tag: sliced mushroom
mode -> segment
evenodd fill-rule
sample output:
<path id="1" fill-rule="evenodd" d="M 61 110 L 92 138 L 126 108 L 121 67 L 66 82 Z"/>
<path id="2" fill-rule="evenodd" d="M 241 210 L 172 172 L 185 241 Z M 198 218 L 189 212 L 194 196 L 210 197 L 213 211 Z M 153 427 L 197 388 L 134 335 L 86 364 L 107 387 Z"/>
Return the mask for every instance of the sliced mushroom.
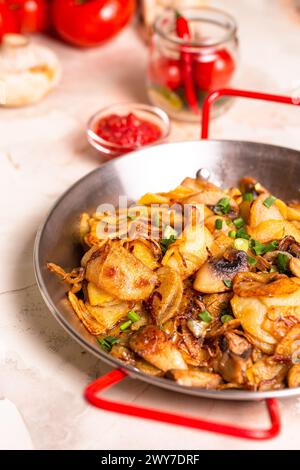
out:
<path id="1" fill-rule="evenodd" d="M 184 386 L 204 388 L 205 389 L 217 389 L 222 382 L 221 376 L 215 373 L 205 372 L 198 370 L 192 369 L 187 370 L 170 370 L 167 375 L 169 377 L 176 381 L 179 384 Z"/>
<path id="2" fill-rule="evenodd" d="M 221 374 L 226 381 L 235 383 L 240 385 L 244 383 L 247 369 L 252 365 L 251 356 L 253 348 L 252 346 L 246 338 L 233 332 L 228 331 L 219 340 L 220 349 L 218 354 L 214 361 L 214 369 Z"/>
<path id="3" fill-rule="evenodd" d="M 122 300 L 142 300 L 148 298 L 157 283 L 157 275 L 118 243 L 112 245 L 107 249 L 94 253 L 99 256 L 89 258 L 86 267 L 86 279 L 118 298 Z"/>
<path id="4" fill-rule="evenodd" d="M 288 373 L 287 379 L 288 385 L 289 388 L 293 388 L 300 387 L 300 363 L 299 363 L 292 366 Z"/>
<path id="5" fill-rule="evenodd" d="M 282 251 L 290 253 L 293 257 L 300 258 L 300 243 L 296 242 L 295 238 L 291 236 L 286 236 L 280 241 L 278 249 Z"/>
<path id="6" fill-rule="evenodd" d="M 186 369 L 187 367 L 180 352 L 167 337 L 165 333 L 159 328 L 153 325 L 149 325 L 144 327 L 143 327 L 130 337 L 130 346 L 133 351 L 154 366 L 164 371 L 172 369 Z"/>
<path id="7" fill-rule="evenodd" d="M 238 272 L 247 271 L 248 267 L 247 256 L 244 251 L 231 250 L 225 254 L 223 258 L 214 259 L 205 263 L 200 269 L 197 274 L 194 283 L 194 289 L 203 293 L 214 293 L 225 292 L 231 289 L 226 285 L 226 281 L 231 281 Z"/>
<path id="8" fill-rule="evenodd" d="M 152 298 L 151 313 L 157 324 L 161 325 L 174 316 L 178 310 L 182 299 L 183 287 L 181 277 L 178 271 L 168 266 L 162 266 L 156 273 L 158 278 L 159 286 L 152 294 Z"/>

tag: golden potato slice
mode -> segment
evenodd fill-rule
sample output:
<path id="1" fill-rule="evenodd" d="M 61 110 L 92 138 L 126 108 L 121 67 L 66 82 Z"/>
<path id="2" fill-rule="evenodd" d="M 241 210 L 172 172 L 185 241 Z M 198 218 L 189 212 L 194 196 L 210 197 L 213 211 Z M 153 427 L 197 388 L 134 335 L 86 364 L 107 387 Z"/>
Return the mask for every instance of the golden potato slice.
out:
<path id="1" fill-rule="evenodd" d="M 300 387 L 300 365 L 299 363 L 292 366 L 288 373 L 287 382 L 288 380 L 288 386 L 289 388 L 293 388 Z"/>
<path id="2" fill-rule="evenodd" d="M 171 370 L 168 372 L 168 376 L 181 385 L 186 386 L 202 388 L 207 389 L 217 389 L 220 384 L 222 383 L 222 379 L 220 375 L 215 373 L 204 372 L 199 370 L 193 369 L 187 370 Z"/>
<path id="3" fill-rule="evenodd" d="M 297 324 L 291 328 L 283 339 L 279 343 L 276 348 L 276 354 L 281 356 L 285 356 L 290 359 L 295 359 L 300 360 L 300 324 Z"/>
<path id="4" fill-rule="evenodd" d="M 283 382 L 287 374 L 288 370 L 287 364 L 280 363 L 273 361 L 271 357 L 260 360 L 251 367 L 246 371 L 246 377 L 248 385 L 252 387 L 256 390 L 262 391 L 271 390 L 282 388 L 284 384 Z"/>
<path id="5" fill-rule="evenodd" d="M 116 297 L 122 300 L 142 300 L 148 298 L 153 290 L 157 280 L 157 275 L 119 244 L 113 244 L 105 253 L 89 260 L 86 267 L 86 279 Z"/>
<path id="6" fill-rule="evenodd" d="M 151 313 L 158 325 L 162 324 L 173 317 L 177 312 L 181 302 L 183 290 L 183 284 L 179 272 L 168 266 L 163 266 L 156 273 L 158 277 L 159 286 L 153 293 L 153 298 L 151 308 Z"/>
<path id="7" fill-rule="evenodd" d="M 275 203 L 269 208 L 264 205 L 264 202 L 269 195 L 270 194 L 263 193 L 252 203 L 250 211 L 248 223 L 253 228 L 257 227 L 260 223 L 271 220 L 284 220 L 284 218 Z"/>
<path id="8" fill-rule="evenodd" d="M 276 273 L 262 273 L 240 272 L 235 277 L 233 281 L 233 289 L 234 293 L 241 297 L 279 296 L 296 292 L 299 288 L 296 283 L 285 275 Z"/>
<path id="9" fill-rule="evenodd" d="M 252 238 L 261 242 L 265 243 L 274 240 L 280 240 L 286 236 L 293 236 L 297 242 L 300 242 L 300 232 L 293 223 L 285 220 L 267 220 L 254 227 L 248 225 L 248 232 Z"/>
<path id="10" fill-rule="evenodd" d="M 87 285 L 87 290 L 88 298 L 90 305 L 94 306 L 106 304 L 108 302 L 110 302 L 116 298 L 111 295 L 107 292 L 100 288 L 99 288 L 94 284 L 90 282 Z"/>
<path id="11" fill-rule="evenodd" d="M 152 270 L 154 270 L 158 268 L 159 264 L 155 255 L 151 249 L 145 244 L 143 240 L 140 240 L 136 239 L 138 240 L 133 240 L 130 245 L 130 252 L 146 266 Z"/>
<path id="12" fill-rule="evenodd" d="M 231 301 L 231 305 L 235 318 L 239 319 L 244 330 L 251 335 L 256 339 L 261 342 L 270 345 L 270 350 L 274 350 L 277 342 L 275 338 L 262 328 L 263 323 L 266 317 L 267 312 L 267 308 L 261 300 L 254 297 L 240 297 L 235 294 Z"/>
<path id="13" fill-rule="evenodd" d="M 70 291 L 68 294 L 68 297 L 72 307 L 77 315 L 89 332 L 94 335 L 99 335 L 104 334 L 116 324 L 120 320 L 127 314 L 128 310 L 128 305 L 124 303 L 116 305 L 104 307 L 93 307 L 90 305 L 85 303 Z"/>
<path id="14" fill-rule="evenodd" d="M 154 366 L 164 371 L 172 369 L 186 369 L 187 367 L 180 352 L 167 337 L 165 333 L 159 328 L 153 325 L 148 325 L 137 331 L 130 339 L 130 346 L 133 351 Z"/>

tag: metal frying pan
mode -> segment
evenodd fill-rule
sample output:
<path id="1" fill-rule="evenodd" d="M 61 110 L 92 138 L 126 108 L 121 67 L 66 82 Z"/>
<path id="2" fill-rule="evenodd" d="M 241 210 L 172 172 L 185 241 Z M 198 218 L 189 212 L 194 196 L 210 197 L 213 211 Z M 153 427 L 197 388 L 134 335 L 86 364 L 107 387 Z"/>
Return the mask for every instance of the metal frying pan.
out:
<path id="1" fill-rule="evenodd" d="M 37 235 L 34 256 L 34 263 L 37 281 L 43 297 L 50 310 L 70 335 L 86 349 L 113 367 L 122 368 L 120 373 L 160 387 L 195 396 L 226 400 L 256 400 L 288 397 L 300 395 L 300 388 L 288 389 L 274 391 L 256 392 L 241 390 L 230 390 L 216 391 L 185 387 L 167 379 L 149 376 L 114 358 L 99 348 L 94 337 L 90 335 L 74 313 L 67 300 L 65 287 L 46 267 L 46 263 L 50 261 L 68 268 L 79 265 L 82 254 L 78 238 L 78 229 L 79 215 L 83 212 L 93 212 L 98 205 L 105 202 L 116 204 L 119 195 L 125 195 L 134 200 L 147 191 L 156 192 L 174 187 L 186 176 L 194 177 L 199 169 L 204 168 L 208 169 L 213 178 L 226 187 L 235 185 L 242 176 L 250 175 L 259 180 L 280 198 L 286 199 L 299 198 L 300 152 L 291 149 L 265 144 L 235 141 L 218 141 L 203 140 L 159 145 L 146 148 L 110 162 L 98 168 L 77 182 L 57 201 Z M 105 383 L 108 385 L 121 379 L 121 375 Z M 140 415 L 131 410 L 131 414 Z"/>

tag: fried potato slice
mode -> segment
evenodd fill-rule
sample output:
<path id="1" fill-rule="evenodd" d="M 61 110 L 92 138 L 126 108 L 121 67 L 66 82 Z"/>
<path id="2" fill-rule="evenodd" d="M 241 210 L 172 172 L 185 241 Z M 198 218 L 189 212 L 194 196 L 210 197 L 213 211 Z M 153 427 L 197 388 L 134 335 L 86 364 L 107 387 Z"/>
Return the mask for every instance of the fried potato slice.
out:
<path id="1" fill-rule="evenodd" d="M 272 357 L 268 357 L 261 360 L 257 362 L 246 371 L 246 377 L 248 385 L 249 386 L 256 390 L 262 391 L 278 389 L 283 387 L 284 383 L 283 383 L 288 371 L 288 366 L 287 364 L 275 362 Z"/>
<path id="2" fill-rule="evenodd" d="M 144 327 L 143 327 L 130 338 L 130 346 L 133 351 L 154 366 L 164 371 L 172 369 L 186 369 L 187 366 L 180 352 L 167 337 L 165 333 L 159 328 L 153 325 L 149 325 Z"/>
<path id="3" fill-rule="evenodd" d="M 112 295 L 122 300 L 142 300 L 148 298 L 157 283 L 157 275 L 133 255 L 119 244 L 112 244 L 105 252 L 96 257 L 89 260 L 86 267 L 86 279 Z"/>
<path id="4" fill-rule="evenodd" d="M 252 238 L 259 241 L 264 243 L 269 242 L 276 239 L 279 240 L 283 239 L 286 236 L 293 236 L 297 242 L 300 242 L 300 232 L 293 223 L 285 220 L 267 220 L 254 227 L 248 225 L 248 232 Z"/>
<path id="5" fill-rule="evenodd" d="M 94 283 L 90 282 L 87 285 L 87 293 L 89 302 L 91 306 L 96 306 L 105 304 L 112 301 L 116 298 L 107 292 L 102 289 L 97 287 Z"/>
<path id="6" fill-rule="evenodd" d="M 92 335 L 99 335 L 104 334 L 114 326 L 119 321 L 126 316 L 128 309 L 128 304 L 124 303 L 113 305 L 108 305 L 104 307 L 93 307 L 89 304 L 85 303 L 70 291 L 68 295 L 70 303 L 78 317 L 87 329 Z"/>
<path id="7" fill-rule="evenodd" d="M 269 208 L 264 205 L 264 202 L 268 196 L 268 194 L 264 193 L 259 195 L 256 200 L 252 203 L 250 211 L 248 223 L 253 228 L 257 227 L 260 223 L 271 220 L 285 220 L 281 213 L 278 207 L 274 204 Z"/>
<path id="8" fill-rule="evenodd" d="M 233 281 L 233 289 L 234 293 L 241 297 L 250 297 L 273 296 L 278 296 L 287 294 L 291 294 L 297 291 L 299 288 L 296 283 L 285 275 L 276 273 L 262 273 L 240 272 L 235 277 Z"/>
<path id="9" fill-rule="evenodd" d="M 291 328 L 287 333 L 284 338 L 280 341 L 276 348 L 276 354 L 281 355 L 279 356 L 284 356 L 290 359 L 295 359 L 299 360 L 300 356 L 300 324 L 297 324 Z"/>
<path id="10" fill-rule="evenodd" d="M 160 267 L 156 273 L 158 277 L 159 287 L 154 291 L 151 309 L 152 316 L 155 318 L 157 324 L 161 325 L 174 316 L 177 312 L 181 302 L 183 290 L 183 284 L 179 272 L 168 266 Z"/>
<path id="11" fill-rule="evenodd" d="M 292 366 L 288 373 L 287 382 L 288 380 L 288 386 L 289 388 L 293 388 L 300 387 L 300 365 L 299 363 Z"/>
<path id="12" fill-rule="evenodd" d="M 215 373 L 205 372 L 199 370 L 193 369 L 187 370 L 170 370 L 167 375 L 179 384 L 185 386 L 195 387 L 207 389 L 217 389 L 220 384 L 222 383 L 222 379 L 220 375 Z"/>

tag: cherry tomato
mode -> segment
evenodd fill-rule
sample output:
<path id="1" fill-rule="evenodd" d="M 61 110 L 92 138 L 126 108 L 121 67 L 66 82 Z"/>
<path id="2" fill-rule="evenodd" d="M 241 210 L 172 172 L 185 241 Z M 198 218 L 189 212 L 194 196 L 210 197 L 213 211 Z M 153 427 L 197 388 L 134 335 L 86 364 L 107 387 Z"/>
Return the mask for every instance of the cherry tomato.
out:
<path id="1" fill-rule="evenodd" d="M 17 19 L 14 15 L 10 10 L 6 2 L 0 0 L 0 41 L 1 41 L 4 34 L 9 33 L 19 33 L 20 31 Z"/>
<path id="2" fill-rule="evenodd" d="M 172 90 L 176 90 L 182 83 L 180 67 L 180 62 L 177 60 L 164 57 L 160 57 L 154 61 L 150 64 L 150 68 L 149 72 L 150 76 L 150 80 L 157 84 L 164 86 Z"/>
<path id="3" fill-rule="evenodd" d="M 62 38 L 71 44 L 79 46 L 86 47 L 98 45 L 111 38 L 115 35 L 128 23 L 132 16 L 135 8 L 135 0 L 53 0 L 52 10 L 54 27 Z"/>
<path id="4" fill-rule="evenodd" d="M 231 79 L 235 69 L 235 64 L 234 60 L 230 54 L 225 48 L 207 53 L 203 53 L 198 56 L 194 64 L 194 78 L 197 85 L 200 90 L 210 91 L 227 86 Z"/>
<path id="5" fill-rule="evenodd" d="M 27 33 L 40 32 L 44 31 L 48 28 L 49 24 L 49 6 L 47 0 L 6 0 L 7 4 L 8 4 L 10 9 L 13 13 L 19 23 L 20 29 L 22 33 Z"/>

